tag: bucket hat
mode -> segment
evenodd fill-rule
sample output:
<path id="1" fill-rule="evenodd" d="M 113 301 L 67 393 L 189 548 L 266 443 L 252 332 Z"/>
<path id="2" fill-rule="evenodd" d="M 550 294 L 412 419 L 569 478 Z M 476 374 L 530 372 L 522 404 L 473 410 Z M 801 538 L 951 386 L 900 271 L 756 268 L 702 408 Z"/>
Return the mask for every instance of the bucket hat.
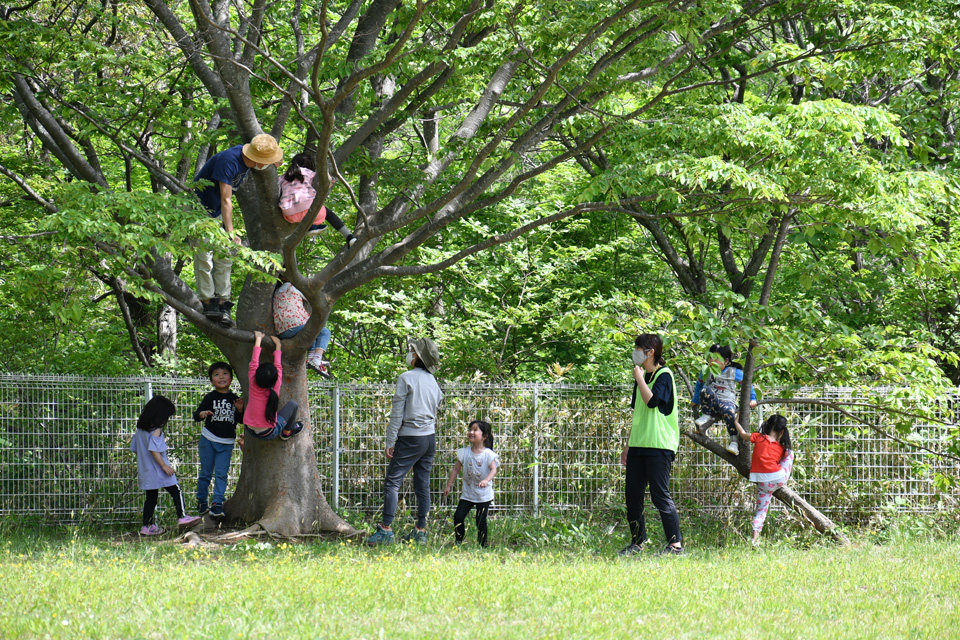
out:
<path id="1" fill-rule="evenodd" d="M 413 349 L 418 358 L 424 365 L 431 374 L 435 374 L 439 361 L 439 353 L 436 344 L 429 338 L 424 337 L 416 340 L 411 343 Z"/>

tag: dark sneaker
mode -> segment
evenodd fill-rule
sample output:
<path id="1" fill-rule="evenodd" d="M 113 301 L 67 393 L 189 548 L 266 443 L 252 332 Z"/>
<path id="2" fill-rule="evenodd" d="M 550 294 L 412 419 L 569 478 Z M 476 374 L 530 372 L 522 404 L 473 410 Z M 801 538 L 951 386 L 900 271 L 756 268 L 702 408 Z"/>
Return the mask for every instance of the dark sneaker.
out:
<path id="1" fill-rule="evenodd" d="M 300 433 L 303 429 L 303 422 L 298 421 L 289 427 L 289 433 L 286 432 L 286 429 L 281 430 L 280 436 L 279 436 L 281 440 L 287 440 L 295 436 Z"/>
<path id="2" fill-rule="evenodd" d="M 197 511 L 199 516 L 202 516 L 209 512 L 210 508 L 206 501 L 198 501 L 197 506 Z"/>
<path id="3" fill-rule="evenodd" d="M 346 238 L 346 242 L 347 248 L 351 248 L 358 240 L 351 232 Z"/>
<path id="4" fill-rule="evenodd" d="M 425 546 L 427 542 L 427 534 L 426 530 L 422 530 L 415 528 L 413 530 L 401 537 L 401 541 L 405 543 L 410 543 Z"/>
<path id="5" fill-rule="evenodd" d="M 662 556 L 681 556 L 685 553 L 682 547 L 677 547 L 672 545 L 668 545 L 662 549 L 657 555 Z"/>
<path id="6" fill-rule="evenodd" d="M 640 555 L 643 551 L 643 546 L 636 544 L 630 544 L 618 552 L 618 556 L 626 557 Z"/>
<path id="7" fill-rule="evenodd" d="M 223 518 L 225 514 L 224 513 L 222 505 L 217 503 L 213 503 L 210 508 L 209 512 L 211 517 L 218 518 Z"/>
<path id="8" fill-rule="evenodd" d="M 215 297 L 204 303 L 203 304 L 203 315 L 208 319 L 214 322 L 220 322 L 222 315 L 220 310 L 221 300 Z"/>
<path id="9" fill-rule="evenodd" d="M 364 541 L 369 546 L 374 546 L 384 544 L 392 544 L 395 540 L 395 536 L 393 530 L 389 529 L 385 529 L 380 525 L 378 524 L 375 532 Z"/>

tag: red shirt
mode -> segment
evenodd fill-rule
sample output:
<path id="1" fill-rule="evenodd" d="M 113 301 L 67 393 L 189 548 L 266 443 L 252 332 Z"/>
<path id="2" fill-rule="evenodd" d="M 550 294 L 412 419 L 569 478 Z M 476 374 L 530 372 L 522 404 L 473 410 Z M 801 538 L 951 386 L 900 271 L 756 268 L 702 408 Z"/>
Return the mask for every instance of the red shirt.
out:
<path id="1" fill-rule="evenodd" d="M 750 438 L 751 442 L 755 445 L 752 456 L 751 473 L 773 473 L 781 470 L 780 462 L 783 458 L 785 454 L 785 449 L 777 442 L 770 439 L 770 437 L 759 433 L 752 433 Z"/>

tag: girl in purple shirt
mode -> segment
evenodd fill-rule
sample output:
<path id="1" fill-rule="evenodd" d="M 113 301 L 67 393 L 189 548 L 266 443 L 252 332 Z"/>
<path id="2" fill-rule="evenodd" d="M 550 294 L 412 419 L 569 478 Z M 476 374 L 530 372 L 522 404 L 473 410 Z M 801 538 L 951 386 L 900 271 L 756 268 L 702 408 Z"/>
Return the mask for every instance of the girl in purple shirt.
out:
<path id="1" fill-rule="evenodd" d="M 139 488 L 145 492 L 141 536 L 152 536 L 161 534 L 164 530 L 154 523 L 154 514 L 161 488 L 166 490 L 173 500 L 178 519 L 178 526 L 182 529 L 191 527 L 200 521 L 199 517 L 185 515 L 184 503 L 174 470 L 167 459 L 167 446 L 162 430 L 176 411 L 174 403 L 164 396 L 158 395 L 150 399 L 143 408 L 129 448 L 137 454 Z"/>

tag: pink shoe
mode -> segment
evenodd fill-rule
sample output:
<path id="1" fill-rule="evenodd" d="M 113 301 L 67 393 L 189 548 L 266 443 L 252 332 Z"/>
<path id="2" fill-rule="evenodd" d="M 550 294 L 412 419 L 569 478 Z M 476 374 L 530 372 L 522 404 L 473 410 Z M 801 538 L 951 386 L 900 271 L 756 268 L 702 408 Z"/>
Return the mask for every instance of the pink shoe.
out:
<path id="1" fill-rule="evenodd" d="M 140 533 L 141 536 L 155 536 L 163 534 L 165 530 L 155 524 L 150 524 L 152 525 L 145 526 L 141 528 Z"/>
<path id="2" fill-rule="evenodd" d="M 194 526 L 200 522 L 202 518 L 195 516 L 185 516 L 178 519 L 178 527 L 181 529 L 185 529 L 190 528 Z"/>

